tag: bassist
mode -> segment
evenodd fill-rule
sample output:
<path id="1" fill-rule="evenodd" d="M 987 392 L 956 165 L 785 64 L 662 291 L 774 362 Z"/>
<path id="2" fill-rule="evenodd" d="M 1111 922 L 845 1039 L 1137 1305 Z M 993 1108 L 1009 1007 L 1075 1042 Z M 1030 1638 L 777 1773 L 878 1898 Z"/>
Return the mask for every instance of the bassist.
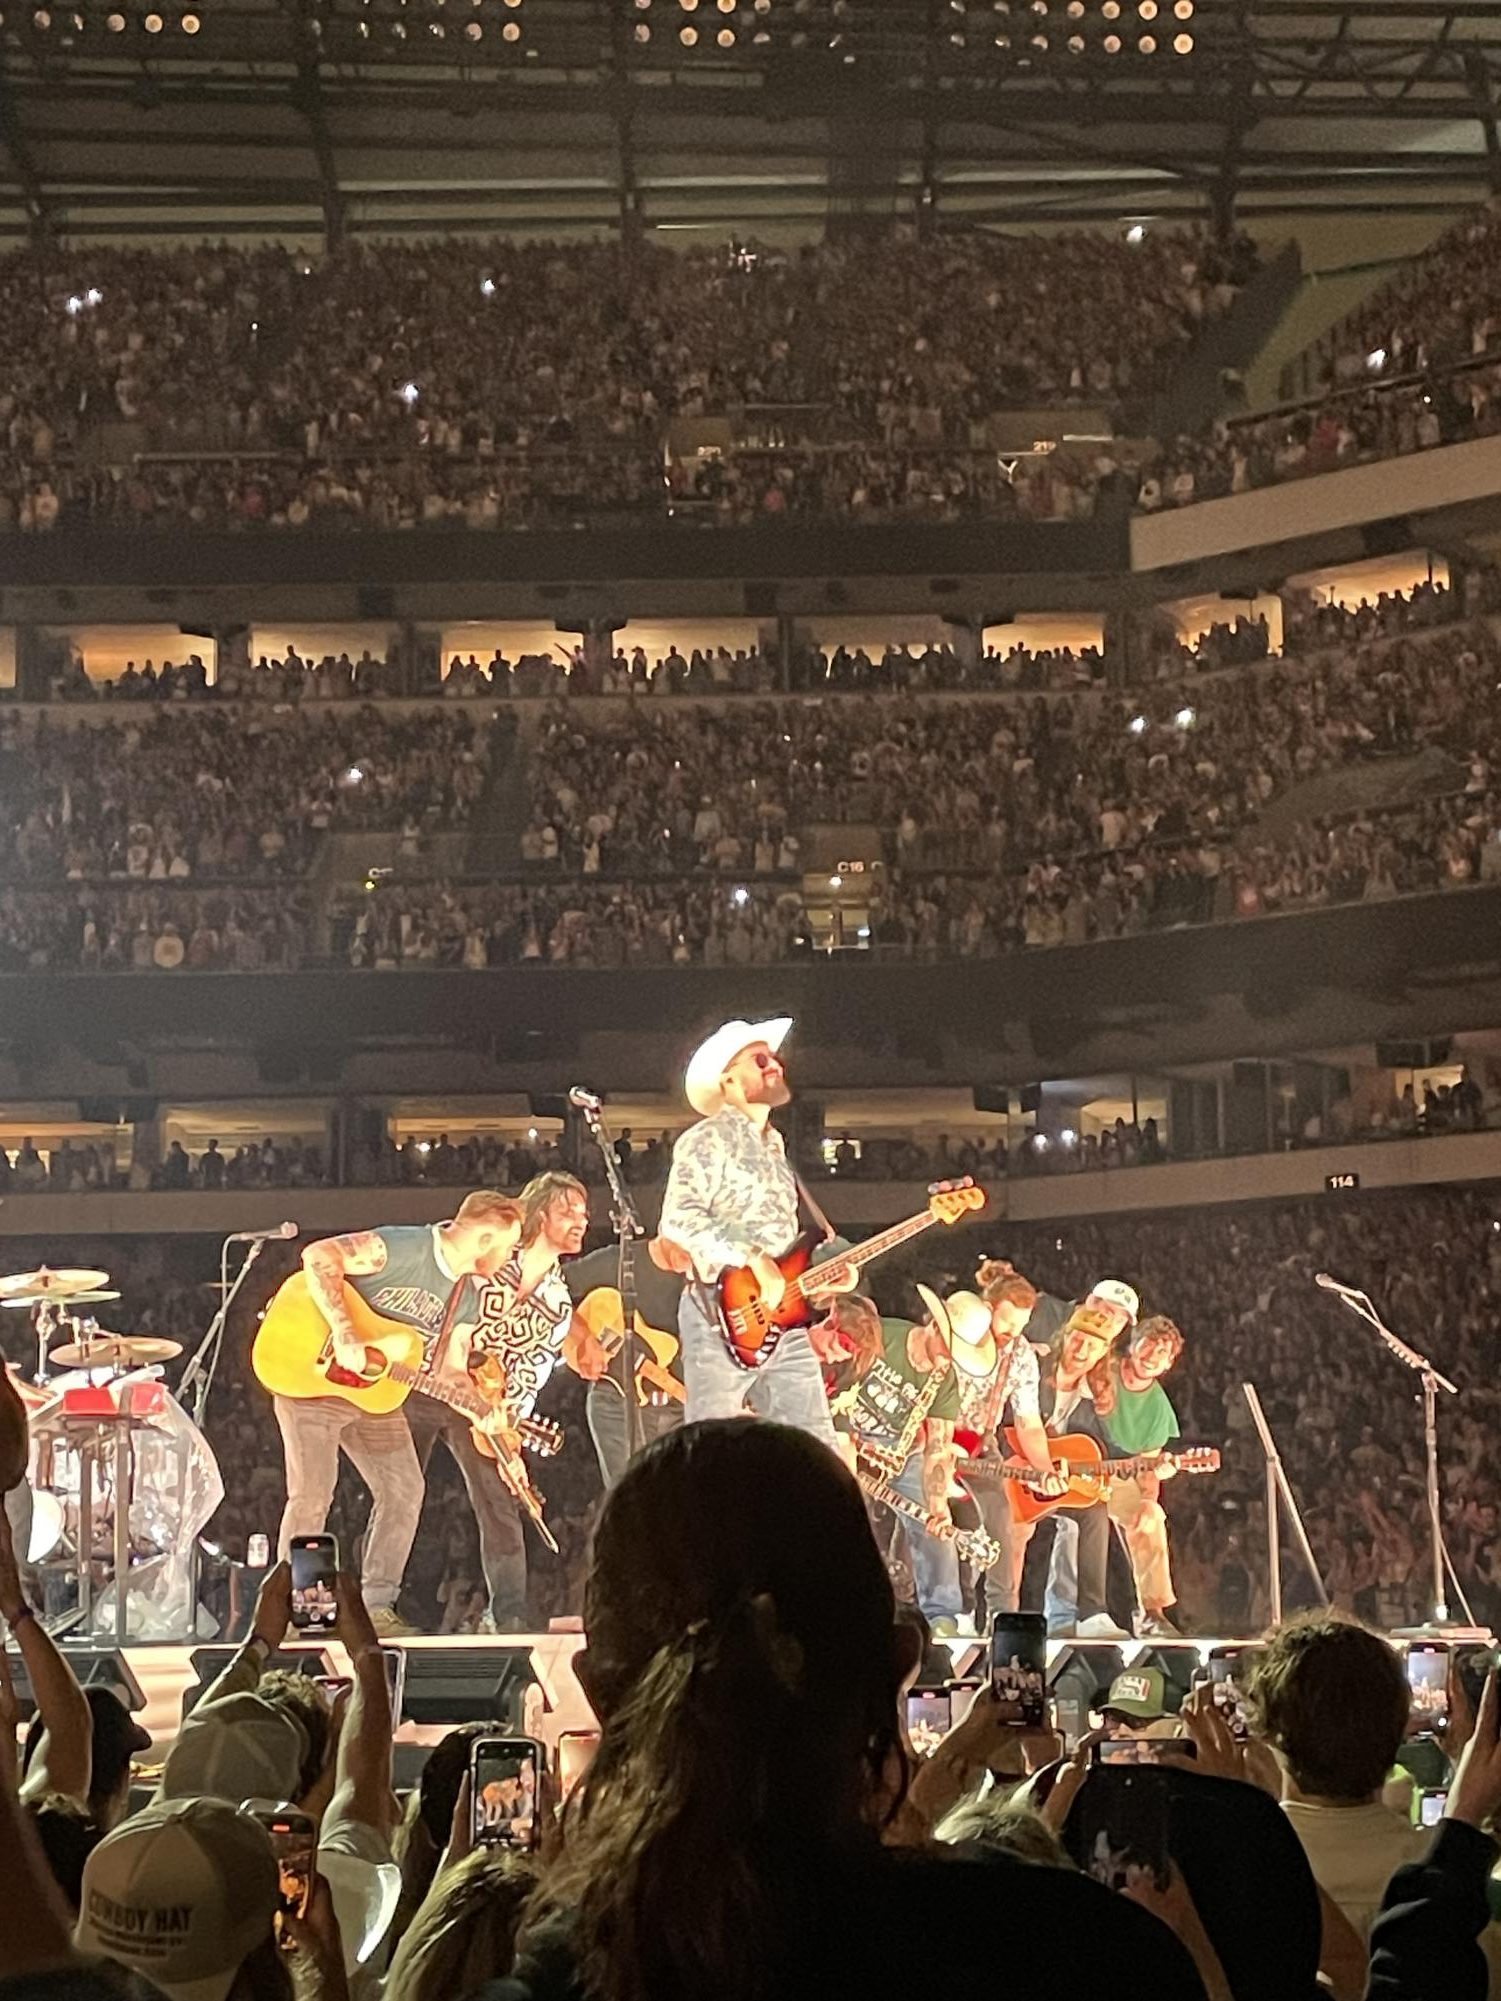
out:
<path id="1" fill-rule="evenodd" d="M 515 1248 L 522 1226 L 521 1206 L 498 1191 L 480 1190 L 467 1196 L 453 1219 L 434 1225 L 385 1227 L 312 1242 L 302 1253 L 308 1289 L 329 1327 L 334 1362 L 358 1375 L 366 1356 L 344 1299 L 347 1285 L 383 1317 L 413 1327 L 432 1343 L 462 1307 L 472 1276 L 495 1268 Z M 288 1496 L 278 1543 L 284 1560 L 292 1537 L 323 1532 L 333 1500 L 342 1451 L 371 1490 L 372 1510 L 363 1541 L 362 1590 L 378 1632 L 389 1638 L 411 1631 L 396 1614 L 396 1602 L 421 1513 L 425 1483 L 405 1410 L 370 1416 L 335 1396 L 296 1400 L 279 1396 L 272 1399 L 284 1449 Z"/>

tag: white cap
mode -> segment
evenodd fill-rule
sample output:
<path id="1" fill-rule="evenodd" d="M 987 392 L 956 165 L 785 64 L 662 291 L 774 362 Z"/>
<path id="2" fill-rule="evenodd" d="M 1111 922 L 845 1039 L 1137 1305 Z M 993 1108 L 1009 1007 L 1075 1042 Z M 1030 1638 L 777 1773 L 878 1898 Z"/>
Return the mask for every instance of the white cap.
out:
<path id="1" fill-rule="evenodd" d="M 161 1797 L 179 1799 L 200 1795 L 235 1802 L 247 1798 L 288 1799 L 297 1797 L 302 1764 L 308 1752 L 308 1739 L 302 1724 L 288 1712 L 254 1692 L 240 1692 L 200 1704 L 186 1720 L 164 1765 L 160 1787 Z"/>
<path id="2" fill-rule="evenodd" d="M 690 1105 L 702 1116 L 711 1116 L 723 1106 L 722 1078 L 726 1070 L 740 1053 L 752 1045 L 765 1042 L 774 1052 L 779 1050 L 793 1024 L 791 1017 L 781 1017 L 754 1023 L 739 1019 L 726 1023 L 703 1042 L 690 1059 L 684 1076 L 684 1090 Z"/>
<path id="3" fill-rule="evenodd" d="M 1136 1321 L 1139 1313 L 1139 1298 L 1135 1289 L 1125 1282 L 1115 1279 L 1105 1279 L 1094 1284 L 1090 1290 L 1089 1297 L 1124 1311 L 1133 1325 Z"/>
<path id="4" fill-rule="evenodd" d="M 74 1941 L 81 1951 L 114 1960 L 145 1977 L 173 2001 L 224 2001 L 247 1955 L 270 1939 L 278 1897 L 278 1869 L 268 1834 L 258 1822 L 220 1799 L 157 1800 L 119 1825 L 90 1853 L 83 1872 L 81 1910 Z"/>

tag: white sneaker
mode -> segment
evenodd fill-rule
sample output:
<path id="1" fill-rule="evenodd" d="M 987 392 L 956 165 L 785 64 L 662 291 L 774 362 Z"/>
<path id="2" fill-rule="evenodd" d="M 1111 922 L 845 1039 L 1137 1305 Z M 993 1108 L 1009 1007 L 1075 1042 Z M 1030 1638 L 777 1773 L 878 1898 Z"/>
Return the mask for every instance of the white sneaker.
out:
<path id="1" fill-rule="evenodd" d="M 1133 1637 L 1112 1621 L 1108 1614 L 1101 1613 L 1079 1622 L 1075 1630 L 1075 1636 L 1080 1639 L 1125 1641 Z"/>

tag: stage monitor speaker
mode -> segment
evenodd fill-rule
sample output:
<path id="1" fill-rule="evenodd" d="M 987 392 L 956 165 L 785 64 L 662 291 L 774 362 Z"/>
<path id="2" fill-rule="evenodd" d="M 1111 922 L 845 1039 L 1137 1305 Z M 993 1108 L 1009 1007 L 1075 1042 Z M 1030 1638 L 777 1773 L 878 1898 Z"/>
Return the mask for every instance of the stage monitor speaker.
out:
<path id="1" fill-rule="evenodd" d="M 494 1647 L 413 1648 L 407 1650 L 402 1717 L 417 1724 L 455 1725 L 476 1722 L 495 1722 L 517 1732 L 524 1726 L 525 1691 L 536 1682 L 530 1646 L 498 1643 Z"/>
<path id="2" fill-rule="evenodd" d="M 1071 1697 L 1079 1701 L 1085 1711 L 1099 1707 L 1099 1698 L 1125 1666 L 1120 1644 L 1107 1641 L 1071 1642 L 1062 1645 L 1048 1674 L 1048 1691 L 1056 1696 Z"/>
<path id="3" fill-rule="evenodd" d="M 194 1648 L 189 1658 L 195 1679 L 184 1687 L 181 1702 L 181 1721 L 185 1722 L 204 1697 L 208 1690 L 241 1650 L 241 1645 L 219 1642 Z M 272 1655 L 266 1664 L 267 1670 L 277 1669 L 317 1676 L 332 1673 L 332 1667 L 325 1651 L 315 1645 L 294 1650 L 283 1648 Z"/>
<path id="4" fill-rule="evenodd" d="M 129 1709 L 137 1712 L 146 1708 L 146 1697 L 122 1653 L 111 1645 L 71 1644 L 64 1642 L 59 1648 L 80 1687 L 100 1686 L 111 1688 L 122 1697 Z M 12 1651 L 8 1656 L 21 1721 L 28 1721 L 35 1708 L 34 1692 L 20 1654 Z"/>

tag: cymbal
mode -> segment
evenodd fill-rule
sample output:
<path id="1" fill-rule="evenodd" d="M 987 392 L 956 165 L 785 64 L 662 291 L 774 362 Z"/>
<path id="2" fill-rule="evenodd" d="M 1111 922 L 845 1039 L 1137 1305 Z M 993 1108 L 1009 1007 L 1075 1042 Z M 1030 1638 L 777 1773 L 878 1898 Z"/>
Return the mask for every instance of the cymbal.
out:
<path id="1" fill-rule="evenodd" d="M 171 1360 L 182 1353 L 182 1343 L 165 1338 L 100 1333 L 96 1338 L 83 1342 L 65 1344 L 53 1349 L 48 1362 L 70 1368 L 134 1367 Z"/>
<path id="2" fill-rule="evenodd" d="M 95 1303 L 118 1300 L 122 1295 L 116 1289 L 101 1289 L 74 1294 L 65 1299 L 57 1300 L 55 1295 L 48 1293 L 47 1301 L 56 1303 L 66 1313 L 77 1307 Z M 0 1308 L 29 1310 L 39 1302 L 34 1295 L 27 1294 L 14 1298 L 0 1298 Z"/>
<path id="3" fill-rule="evenodd" d="M 0 1298 L 10 1303 L 36 1303 L 49 1300 L 57 1301 L 71 1299 L 107 1286 L 110 1275 L 103 1269 L 73 1268 L 53 1269 L 41 1267 L 32 1271 L 0 1276 Z"/>

